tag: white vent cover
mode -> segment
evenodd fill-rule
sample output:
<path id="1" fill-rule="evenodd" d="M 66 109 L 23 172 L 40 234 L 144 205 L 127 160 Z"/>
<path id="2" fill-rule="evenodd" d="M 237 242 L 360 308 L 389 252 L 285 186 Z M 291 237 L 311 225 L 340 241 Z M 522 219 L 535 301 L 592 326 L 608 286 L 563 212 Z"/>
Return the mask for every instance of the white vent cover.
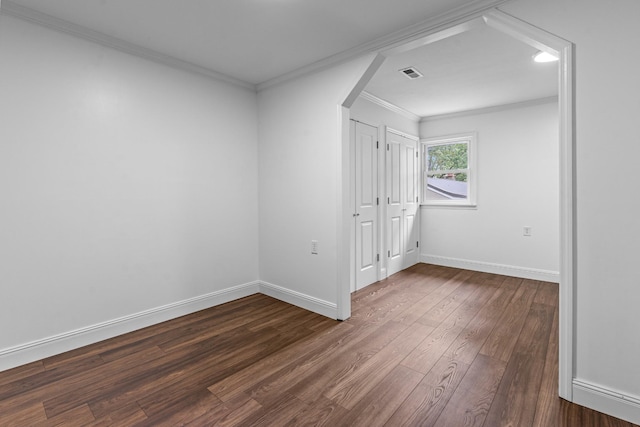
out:
<path id="1" fill-rule="evenodd" d="M 404 69 L 398 70 L 402 73 L 408 78 L 411 79 L 416 79 L 424 76 L 415 68 L 413 67 L 409 67 Z"/>

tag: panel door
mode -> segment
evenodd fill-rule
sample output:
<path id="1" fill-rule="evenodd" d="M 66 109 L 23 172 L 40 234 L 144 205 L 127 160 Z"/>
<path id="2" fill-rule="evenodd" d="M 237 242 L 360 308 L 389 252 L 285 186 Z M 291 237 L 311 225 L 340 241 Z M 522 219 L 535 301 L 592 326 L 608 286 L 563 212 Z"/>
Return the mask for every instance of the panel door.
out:
<path id="1" fill-rule="evenodd" d="M 404 243 L 403 268 L 407 268 L 417 263 L 419 258 L 419 218 L 418 220 L 419 210 L 418 179 L 419 170 L 418 167 L 418 150 L 417 141 L 407 138 L 403 138 L 403 154 L 405 159 L 404 163 L 405 167 L 402 172 L 402 178 L 404 182 L 404 205 L 403 210 L 404 216 L 403 231 Z"/>
<path id="2" fill-rule="evenodd" d="M 387 274 L 390 275 L 416 264 L 419 258 L 418 240 L 419 236 L 419 203 L 418 192 L 419 159 L 416 155 L 418 151 L 417 141 L 388 131 L 386 135 L 387 149 L 387 189 L 388 193 L 386 222 L 387 234 Z"/>
<path id="3" fill-rule="evenodd" d="M 403 222 L 404 204 L 403 200 L 404 186 L 403 179 L 406 159 L 403 156 L 403 144 L 402 137 L 388 131 L 386 140 L 387 146 L 386 160 L 387 170 L 387 222 L 386 226 L 387 234 L 387 274 L 390 275 L 403 269 L 403 257 L 405 241 Z"/>
<path id="4" fill-rule="evenodd" d="M 360 289 L 377 281 L 378 247 L 378 128 L 358 122 L 356 123 L 355 142 L 355 206 L 356 232 L 355 241 L 356 289 Z"/>

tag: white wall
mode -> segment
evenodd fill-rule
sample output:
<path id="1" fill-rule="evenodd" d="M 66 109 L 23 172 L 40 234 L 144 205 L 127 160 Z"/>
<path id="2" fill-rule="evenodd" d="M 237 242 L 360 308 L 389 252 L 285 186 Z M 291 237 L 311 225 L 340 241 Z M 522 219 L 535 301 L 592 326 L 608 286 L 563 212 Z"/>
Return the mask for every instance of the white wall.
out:
<path id="1" fill-rule="evenodd" d="M 343 182 L 342 157 L 341 125 L 339 121 L 339 108 L 374 59 L 368 56 L 332 68 L 296 79 L 261 91 L 258 95 L 259 114 L 260 210 L 260 278 L 267 293 L 332 317 L 337 317 L 339 271 L 338 248 Z M 319 254 L 311 255 L 311 240 L 318 240 Z"/>
<path id="2" fill-rule="evenodd" d="M 254 225 L 250 211 L 255 208 L 255 156 L 254 99 L 250 93 L 166 68 L 2 17 L 0 23 L 0 195 L 0 254 L 2 258 L 0 316 L 2 327 L 0 349 L 257 278 Z M 633 194 L 639 148 L 636 128 L 640 110 L 640 61 L 635 44 L 640 38 L 640 2 L 629 0 L 610 2 L 575 0 L 512 0 L 500 9 L 576 44 L 576 156 L 577 192 L 576 389 L 578 400 L 607 411 L 640 422 L 640 344 L 636 256 L 640 251 L 640 199 Z M 362 72 L 362 64 L 355 61 L 263 91 L 259 96 L 260 128 L 260 278 L 321 300 L 335 301 L 338 261 L 336 208 L 341 190 L 336 106 Z M 313 259 L 308 246 L 312 238 L 320 241 L 320 254 Z M 604 175 L 603 164 L 615 167 Z M 619 185 L 610 185 L 612 174 Z"/>
<path id="3" fill-rule="evenodd" d="M 640 115 L 640 57 L 637 53 L 637 42 L 640 38 L 640 2 L 633 0 L 618 0 L 611 2 L 568 0 L 516 0 L 500 7 L 506 12 L 565 39 L 575 43 L 576 166 L 577 232 L 576 344 L 575 354 L 576 382 L 574 397 L 602 411 L 610 411 L 640 424 L 640 336 L 638 332 L 640 291 L 637 262 L 640 251 L 640 223 L 637 219 L 640 205 L 635 186 L 640 148 L 638 141 L 638 119 Z"/>
<path id="4" fill-rule="evenodd" d="M 424 121 L 420 126 L 420 137 L 427 138 L 477 131 L 477 209 L 433 207 L 423 206 L 421 210 L 421 253 L 423 261 L 433 263 L 551 281 L 558 281 L 559 259 L 559 123 L 557 102 L 540 105 L 512 108 L 503 111 Z M 523 226 L 532 226 L 532 237 L 523 236 Z"/>
<path id="5" fill-rule="evenodd" d="M 32 356 L 45 356 L 51 348 L 25 356 L 11 350 L 29 343 L 41 341 L 107 322 L 225 290 L 236 285 L 251 284 L 258 280 L 257 173 L 257 98 L 253 92 L 151 62 L 1 14 L 0 19 L 0 114 L 0 283 L 0 368 Z M 154 317 L 135 319 L 134 325 L 160 320 L 170 312 Z M 84 343 L 81 339 L 54 349 L 58 351 Z M 195 308 L 197 304 L 171 311 L 173 315 Z M 203 300 L 201 306 L 220 300 Z M 128 322 L 118 333 L 133 325 Z"/>

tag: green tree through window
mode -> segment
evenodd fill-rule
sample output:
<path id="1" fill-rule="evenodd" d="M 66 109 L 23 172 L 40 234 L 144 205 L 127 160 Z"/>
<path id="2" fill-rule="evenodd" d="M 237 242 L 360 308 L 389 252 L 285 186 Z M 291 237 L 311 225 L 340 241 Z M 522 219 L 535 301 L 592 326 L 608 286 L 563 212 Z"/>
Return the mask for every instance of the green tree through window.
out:
<path id="1" fill-rule="evenodd" d="M 457 143 L 453 144 L 428 146 L 428 172 L 443 172 L 441 173 L 431 173 L 428 175 L 438 178 L 451 178 L 451 174 L 456 181 L 467 182 L 467 174 L 458 171 L 468 169 L 468 143 Z"/>

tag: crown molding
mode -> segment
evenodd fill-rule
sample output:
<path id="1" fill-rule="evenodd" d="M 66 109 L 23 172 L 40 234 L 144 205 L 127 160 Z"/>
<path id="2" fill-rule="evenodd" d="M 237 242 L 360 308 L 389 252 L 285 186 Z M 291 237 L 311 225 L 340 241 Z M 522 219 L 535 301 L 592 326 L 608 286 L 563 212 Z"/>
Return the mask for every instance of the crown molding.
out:
<path id="1" fill-rule="evenodd" d="M 361 98 L 371 102 L 381 107 L 414 121 L 421 123 L 438 120 L 490 113 L 503 111 L 518 108 L 522 108 L 551 103 L 558 102 L 558 96 L 553 96 L 540 98 L 518 102 L 474 109 L 423 117 L 415 114 L 394 104 L 384 100 L 364 90 L 359 96 Z"/>
<path id="2" fill-rule="evenodd" d="M 387 132 L 391 133 L 404 138 L 409 139 L 417 143 L 420 139 L 418 136 L 403 132 L 390 127 L 386 127 Z"/>
<path id="3" fill-rule="evenodd" d="M 19 19 L 40 25 L 47 28 L 83 39 L 164 65 L 199 74 L 212 79 L 255 91 L 256 85 L 187 61 L 182 60 L 120 39 L 52 16 L 18 4 L 10 0 L 0 0 L 0 12 Z"/>
<path id="4" fill-rule="evenodd" d="M 398 106 L 380 98 L 366 91 L 362 91 L 359 96 L 359 97 L 377 105 L 390 111 L 405 117 L 413 121 L 418 122 L 421 120 L 421 117 L 413 113 Z"/>
<path id="5" fill-rule="evenodd" d="M 343 51 L 256 85 L 187 61 L 182 60 L 90 29 L 17 4 L 10 0 L 1 0 L 0 11 L 14 17 L 100 44 L 127 53 L 159 63 L 199 74 L 217 80 L 255 91 L 260 91 L 283 83 L 348 61 L 366 54 L 388 50 L 424 37 L 455 25 L 478 17 L 508 0 L 477 0 L 403 29 Z"/>
<path id="6" fill-rule="evenodd" d="M 549 97 L 540 98 L 519 102 L 499 105 L 475 109 L 461 111 L 430 116 L 425 116 L 420 119 L 420 123 L 423 123 L 437 120 L 454 118 L 482 114 L 497 112 L 518 108 L 522 108 L 545 104 L 549 103 L 558 102 L 558 96 L 551 96 Z"/>
<path id="7" fill-rule="evenodd" d="M 348 61 L 364 55 L 394 48 L 448 28 L 456 24 L 460 24 L 480 16 L 484 13 L 510 0 L 476 0 L 429 19 L 412 25 L 400 30 L 330 56 L 321 60 L 256 85 L 256 89 L 260 91 L 283 83 Z"/>

